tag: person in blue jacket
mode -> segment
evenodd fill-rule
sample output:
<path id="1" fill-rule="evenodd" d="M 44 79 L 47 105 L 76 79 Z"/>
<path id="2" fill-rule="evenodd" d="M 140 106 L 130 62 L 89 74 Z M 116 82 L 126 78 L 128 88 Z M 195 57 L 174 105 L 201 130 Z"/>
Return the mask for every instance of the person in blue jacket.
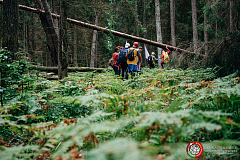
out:
<path id="1" fill-rule="evenodd" d="M 120 66 L 120 71 L 119 69 L 121 76 L 122 74 L 122 78 L 124 81 L 124 75 L 125 73 L 125 78 L 128 79 L 128 66 L 127 62 L 126 53 L 127 53 L 130 46 L 129 42 L 128 44 L 127 42 L 125 45 L 125 48 L 120 51 L 119 56 L 118 63 Z"/>

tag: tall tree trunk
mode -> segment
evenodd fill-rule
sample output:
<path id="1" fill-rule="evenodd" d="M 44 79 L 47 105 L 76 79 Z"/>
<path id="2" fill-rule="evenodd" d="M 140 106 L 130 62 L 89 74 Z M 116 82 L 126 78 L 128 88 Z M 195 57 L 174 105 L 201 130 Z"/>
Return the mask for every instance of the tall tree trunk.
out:
<path id="1" fill-rule="evenodd" d="M 205 54 L 209 53 L 208 52 L 208 41 L 207 26 L 207 16 L 205 12 L 204 14 L 204 38 L 205 50 Z M 208 0 L 205 0 L 205 6 L 209 4 L 207 4 L 208 2 Z"/>
<path id="2" fill-rule="evenodd" d="M 67 21 L 67 12 L 66 14 L 67 7 L 66 0 L 61 0 L 61 10 L 60 23 L 59 40 L 59 52 L 58 59 L 59 57 L 58 66 L 58 73 L 59 79 L 64 79 L 62 78 L 67 77 L 67 65 L 68 67 L 67 60 L 67 27 L 66 29 Z"/>
<path id="3" fill-rule="evenodd" d="M 137 26 L 136 31 L 137 29 L 136 33 L 136 34 L 139 38 L 139 29 L 138 16 L 138 4 L 137 0 L 135 2 L 135 18 L 136 28 Z"/>
<path id="4" fill-rule="evenodd" d="M 14 53 L 18 52 L 18 42 L 19 24 L 19 1 L 17 0 L 4 0 L 3 3 L 3 24 L 4 32 L 2 32 L 2 47 L 7 47 L 8 50 L 13 52 Z M 13 53 L 13 59 L 15 58 Z"/>
<path id="5" fill-rule="evenodd" d="M 198 43 L 198 34 L 197 19 L 197 11 L 196 4 L 196 0 L 191 0 L 192 8 L 192 16 L 193 32 L 193 37 L 194 49 L 194 53 L 197 53 Z"/>
<path id="6" fill-rule="evenodd" d="M 77 28 L 75 24 L 74 23 L 74 27 L 73 30 L 74 28 L 74 33 L 73 38 L 74 36 L 74 50 L 73 55 L 74 53 L 73 58 L 73 62 L 75 67 L 77 67 L 78 66 L 77 61 L 78 56 L 77 55 Z"/>
<path id="7" fill-rule="evenodd" d="M 58 39 L 59 39 L 57 30 L 54 23 L 51 13 L 50 8 L 47 2 L 47 0 L 42 0 L 42 4 L 45 11 L 45 14 L 49 29 L 50 33 L 49 32 L 51 40 L 54 45 L 55 46 L 50 46 L 51 48 L 54 47 L 54 50 L 57 50 L 51 54 L 55 54 L 51 56 L 53 60 L 51 61 L 55 62 L 53 64 L 54 66 L 58 64 Z"/>
<path id="8" fill-rule="evenodd" d="M 144 28 L 146 32 L 143 33 L 143 36 L 146 40 L 147 36 L 147 31 L 146 26 L 147 28 L 146 19 L 146 7 L 145 6 L 146 0 L 143 0 L 143 28 Z M 144 59 L 144 66 L 147 66 L 147 62 L 146 58 L 145 58 Z M 145 45 L 147 48 L 146 44 L 144 42 L 144 47 L 145 49 Z M 144 57 L 145 57 L 147 56 L 144 55 Z M 145 55 L 146 53 L 144 52 Z"/>
<path id="9" fill-rule="evenodd" d="M 40 9 L 40 10 L 44 9 L 46 13 L 40 12 L 39 16 L 40 16 L 41 23 L 43 27 L 45 34 L 46 34 L 47 44 L 48 49 L 51 54 L 51 58 L 52 64 L 53 66 L 57 66 L 58 62 L 58 34 L 55 29 L 55 25 L 54 25 L 50 10 L 49 6 L 48 5 L 46 0 L 41 0 L 43 1 L 38 0 L 34 0 L 36 7 Z"/>
<path id="10" fill-rule="evenodd" d="M 172 46 L 176 46 L 175 31 L 175 0 L 170 0 L 170 12 L 171 26 L 171 36 Z"/>
<path id="11" fill-rule="evenodd" d="M 0 45 L 2 45 L 1 41 L 2 39 L 2 5 L 0 5 Z"/>
<path id="12" fill-rule="evenodd" d="M 58 14 L 59 13 L 58 8 L 59 4 L 59 0 L 53 0 L 52 3 L 52 9 L 53 13 Z M 53 17 L 54 27 L 55 25 L 55 30 L 58 36 L 59 32 L 58 25 L 59 21 L 58 23 L 58 18 L 57 17 Z"/>
<path id="13" fill-rule="evenodd" d="M 96 44 L 97 34 L 97 30 L 94 30 L 93 35 L 92 45 L 91 50 L 91 57 L 90 68 L 94 68 L 95 57 L 96 53 L 95 54 L 96 50 Z M 98 25 L 98 21 L 99 13 L 96 13 L 95 22 L 96 27 Z"/>
<path id="14" fill-rule="evenodd" d="M 233 13 L 232 9 L 233 5 L 233 1 L 231 0 L 230 0 L 229 4 L 230 2 L 230 32 L 233 32 Z"/>
<path id="15" fill-rule="evenodd" d="M 22 15 L 23 24 L 22 35 L 21 35 L 23 39 L 23 51 L 25 54 L 26 48 L 26 22 L 25 13 L 23 10 L 22 13 L 20 12 Z"/>
<path id="16" fill-rule="evenodd" d="M 32 61 L 36 60 L 35 59 L 35 51 L 34 53 L 35 49 L 35 28 L 34 21 L 34 17 L 33 13 L 31 13 L 31 17 L 33 21 L 31 23 L 31 30 L 32 28 L 31 33 L 31 42 L 32 48 L 31 46 L 32 56 Z"/>
<path id="17" fill-rule="evenodd" d="M 29 27 L 31 26 L 29 26 L 30 24 L 29 20 L 27 20 L 26 29 L 27 34 L 26 37 L 27 40 L 26 43 L 27 41 L 26 45 L 26 49 L 29 54 L 29 50 L 30 42 L 29 39 L 30 41 L 30 34 L 29 36 L 30 32 L 28 31 L 30 31 Z M 28 17 L 29 19 L 29 14 Z"/>
<path id="18" fill-rule="evenodd" d="M 159 0 L 155 0 L 155 10 L 156 26 L 157 42 L 162 43 L 162 35 L 161 28 L 160 13 L 160 9 Z M 158 57 L 162 56 L 161 55 L 161 53 L 162 49 L 158 47 Z M 158 62 L 159 69 L 161 67 L 160 63 L 160 59 Z"/>

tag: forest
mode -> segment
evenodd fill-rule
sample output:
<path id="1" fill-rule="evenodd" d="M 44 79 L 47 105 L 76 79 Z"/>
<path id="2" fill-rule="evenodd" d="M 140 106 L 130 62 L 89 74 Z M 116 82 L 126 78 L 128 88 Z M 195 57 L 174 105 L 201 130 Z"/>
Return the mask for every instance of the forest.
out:
<path id="1" fill-rule="evenodd" d="M 192 159 L 205 160 L 209 159 L 230 160 L 240 159 L 240 21 L 240 1 L 236 0 L 148 0 L 0 0 L 0 133 L 0 160 L 26 159 L 41 160 L 72 160 L 76 159 L 97 160 L 177 160 Z M 140 63 L 142 69 L 134 74 L 130 74 L 128 79 L 121 78 L 108 63 L 117 46 L 124 47 L 128 43 L 132 46 L 138 41 L 138 48 L 142 47 Z M 155 67 L 151 68 L 147 59 L 147 55 L 153 52 L 157 58 Z M 170 61 L 161 66 L 161 54 L 168 49 Z"/>

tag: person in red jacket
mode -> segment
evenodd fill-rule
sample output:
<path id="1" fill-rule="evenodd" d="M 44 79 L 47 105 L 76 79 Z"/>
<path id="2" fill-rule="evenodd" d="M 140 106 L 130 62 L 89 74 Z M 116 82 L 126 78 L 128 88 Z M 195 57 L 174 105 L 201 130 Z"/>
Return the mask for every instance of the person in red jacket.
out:
<path id="1" fill-rule="evenodd" d="M 160 63 L 163 70 L 163 67 L 164 69 L 163 64 L 165 64 L 166 63 L 165 58 L 165 56 L 169 54 L 170 50 L 168 48 L 168 47 L 165 48 L 169 51 L 166 52 L 163 50 L 162 49 L 162 54 L 160 58 L 162 59 L 162 62 Z"/>
<path id="2" fill-rule="evenodd" d="M 115 49 L 115 54 L 114 52 L 112 56 L 114 60 L 113 70 L 114 68 L 115 74 L 115 75 L 119 75 L 119 69 L 118 64 L 119 52 L 120 50 L 117 46 Z"/>

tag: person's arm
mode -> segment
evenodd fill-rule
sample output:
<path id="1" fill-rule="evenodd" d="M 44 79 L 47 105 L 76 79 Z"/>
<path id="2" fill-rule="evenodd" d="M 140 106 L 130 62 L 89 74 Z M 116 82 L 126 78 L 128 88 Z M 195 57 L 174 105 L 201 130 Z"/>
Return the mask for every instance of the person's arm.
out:
<path id="1" fill-rule="evenodd" d="M 160 59 L 164 58 L 163 53 L 160 58 Z"/>
<path id="2" fill-rule="evenodd" d="M 139 61 L 141 61 L 142 57 L 138 49 L 137 54 L 137 55 L 139 59 Z"/>
<path id="3" fill-rule="evenodd" d="M 168 50 L 166 54 L 169 54 L 170 50 L 169 51 L 168 47 L 165 48 Z"/>
<path id="4" fill-rule="evenodd" d="M 154 55 L 153 59 L 156 60 L 160 60 L 158 59 L 157 59 Z"/>
<path id="5" fill-rule="evenodd" d="M 138 58 L 140 62 L 142 58 L 141 54 L 138 54 Z"/>

